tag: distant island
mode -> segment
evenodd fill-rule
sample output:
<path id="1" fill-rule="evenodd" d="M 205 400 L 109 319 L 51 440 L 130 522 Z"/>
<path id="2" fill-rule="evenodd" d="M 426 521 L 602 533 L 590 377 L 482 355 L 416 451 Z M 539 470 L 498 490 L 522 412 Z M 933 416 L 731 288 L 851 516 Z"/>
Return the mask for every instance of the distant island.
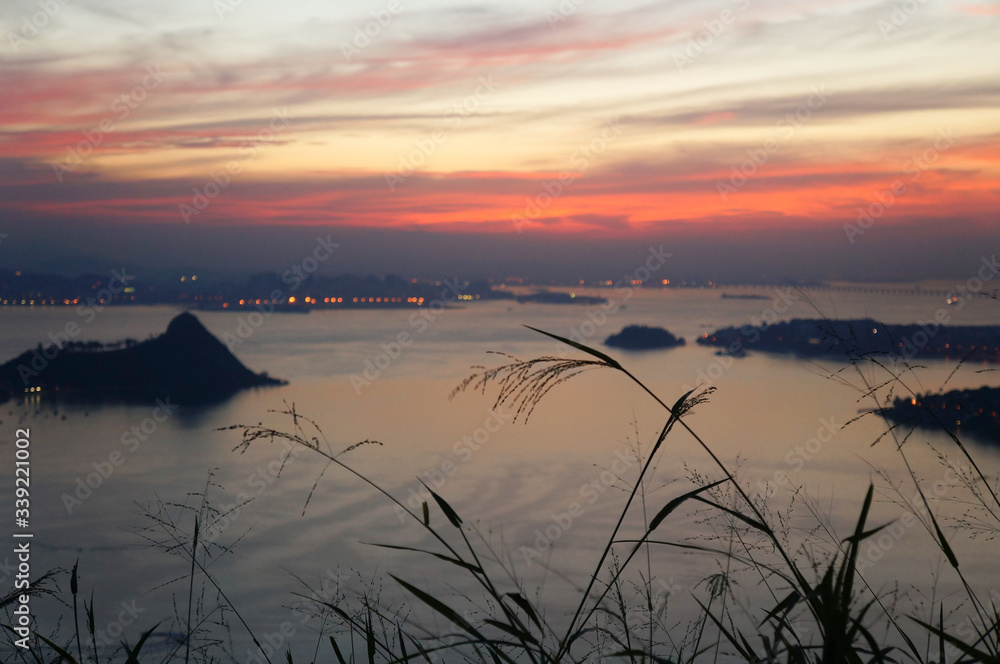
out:
<path id="1" fill-rule="evenodd" d="M 686 345 L 684 338 L 679 338 L 663 328 L 638 325 L 631 325 L 622 329 L 619 333 L 609 336 L 605 341 L 606 346 L 631 350 L 647 350 L 669 348 Z"/>
<path id="2" fill-rule="evenodd" d="M 929 394 L 919 395 L 914 398 L 896 398 L 891 408 L 881 411 L 883 415 L 895 424 L 911 424 L 925 428 L 941 430 L 942 425 L 960 433 L 967 433 L 986 442 L 1000 445 L 1000 387 L 983 387 L 976 389 L 963 389 L 935 395 Z"/>
<path id="3" fill-rule="evenodd" d="M 723 299 L 757 300 L 768 300 L 772 298 L 763 295 L 755 294 L 740 294 L 722 293 L 720 297 Z"/>
<path id="4" fill-rule="evenodd" d="M 204 405 L 219 402 L 245 388 L 280 385 L 285 382 L 248 369 L 190 313 L 181 313 L 170 322 L 165 333 L 143 342 L 130 340 L 113 344 L 87 343 L 41 346 L 25 352 L 0 366 L 0 403 L 23 393 L 89 401 L 142 402 L 168 398 L 173 403 L 185 405 Z"/>
<path id="5" fill-rule="evenodd" d="M 541 291 L 533 294 L 516 296 L 516 301 L 520 303 L 565 304 L 588 305 L 586 306 L 604 304 L 608 302 L 605 298 L 577 295 L 573 293 L 568 293 L 545 291 Z"/>
<path id="6" fill-rule="evenodd" d="M 1000 326 L 945 326 L 934 323 L 901 325 L 895 324 L 887 325 L 872 319 L 842 320 L 810 319 L 794 319 L 790 321 L 759 327 L 749 325 L 723 328 L 697 339 L 697 344 L 719 347 L 736 356 L 751 348 L 767 352 L 793 354 L 803 357 L 855 357 L 875 355 L 893 355 L 907 358 L 936 359 L 961 359 L 978 362 L 1000 362 Z"/>

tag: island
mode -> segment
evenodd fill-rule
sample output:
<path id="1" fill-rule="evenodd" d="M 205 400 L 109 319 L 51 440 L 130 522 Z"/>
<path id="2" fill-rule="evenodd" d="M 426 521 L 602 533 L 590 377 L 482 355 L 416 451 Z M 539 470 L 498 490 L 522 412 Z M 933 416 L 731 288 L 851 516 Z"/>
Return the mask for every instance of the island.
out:
<path id="1" fill-rule="evenodd" d="M 840 320 L 814 319 L 794 319 L 789 321 L 766 325 L 721 328 L 696 340 L 698 344 L 722 348 L 729 353 L 737 355 L 751 348 L 765 352 L 793 354 L 802 357 L 820 357 L 855 358 L 881 356 L 928 359 L 946 359 L 995 363 L 1000 362 L 1000 326 L 947 326 L 936 323 L 908 324 L 886 324 L 870 319 Z"/>
<path id="2" fill-rule="evenodd" d="M 142 342 L 131 340 L 109 344 L 93 342 L 43 346 L 25 352 L 0 366 L 0 403 L 22 394 L 73 400 L 107 402 L 151 402 L 160 398 L 181 405 L 206 405 L 220 402 L 243 389 L 287 384 L 264 373 L 258 374 L 245 367 L 222 342 L 212 335 L 192 313 L 181 313 L 170 322 L 165 333 Z"/>
<path id="3" fill-rule="evenodd" d="M 631 325 L 622 329 L 619 333 L 609 336 L 604 342 L 606 346 L 632 350 L 647 350 L 669 348 L 685 345 L 685 339 L 677 337 L 663 328 L 638 325 Z"/>
<path id="4" fill-rule="evenodd" d="M 720 297 L 723 299 L 755 300 L 770 300 L 770 297 L 758 294 L 740 294 L 722 293 Z"/>
<path id="5" fill-rule="evenodd" d="M 575 293 L 567 293 L 547 291 L 541 291 L 527 295 L 519 295 L 514 298 L 519 303 L 562 304 L 572 304 L 588 306 L 606 304 L 607 300 L 604 298 L 589 296 L 576 295 Z"/>
<path id="6" fill-rule="evenodd" d="M 959 435 L 963 433 L 993 444 L 1000 444 L 1000 387 L 981 387 L 977 389 L 959 389 L 940 394 L 924 394 L 909 398 L 896 398 L 890 408 L 881 410 L 881 414 L 891 422 L 900 425 L 912 425 L 924 428 L 940 430 L 945 427 Z"/>

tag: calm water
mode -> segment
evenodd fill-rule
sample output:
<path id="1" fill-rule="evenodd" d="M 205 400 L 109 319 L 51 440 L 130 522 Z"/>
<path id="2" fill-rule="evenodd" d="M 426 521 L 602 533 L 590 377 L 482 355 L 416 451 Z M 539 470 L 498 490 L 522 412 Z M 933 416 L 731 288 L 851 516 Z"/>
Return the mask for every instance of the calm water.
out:
<path id="1" fill-rule="evenodd" d="M 307 450 L 292 456 L 277 477 L 284 448 L 261 441 L 244 454 L 234 452 L 240 433 L 216 428 L 259 421 L 289 431 L 289 418 L 270 412 L 290 405 L 317 422 L 334 452 L 367 438 L 384 444 L 362 447 L 340 457 L 404 500 L 421 490 L 417 477 L 432 485 L 514 566 L 529 592 L 547 605 L 555 622 L 569 610 L 573 591 L 593 566 L 638 469 L 635 449 L 646 450 L 665 419 L 662 408 L 619 374 L 591 371 L 553 389 L 525 425 L 504 409 L 492 411 L 495 390 L 447 396 L 475 364 L 497 365 L 496 350 L 525 358 L 558 352 L 557 345 L 522 327 L 523 323 L 565 335 L 580 331 L 595 344 L 630 323 L 661 325 L 689 340 L 687 347 L 641 354 L 612 353 L 669 404 L 693 385 L 710 380 L 719 390 L 687 420 L 726 462 L 739 468 L 743 484 L 759 489 L 764 479 L 790 478 L 770 503 L 776 508 L 787 503 L 791 485 L 801 485 L 840 538 L 848 534 L 874 470 L 882 467 L 902 483 L 901 463 L 888 438 L 872 448 L 886 424 L 871 416 L 840 429 L 863 409 L 857 373 L 843 372 L 844 381 L 827 378 L 841 366 L 755 354 L 733 362 L 691 342 L 706 331 L 766 316 L 772 301 L 720 299 L 718 290 L 638 293 L 613 315 L 598 313 L 602 308 L 485 303 L 444 312 L 423 324 L 409 311 L 350 311 L 270 316 L 235 351 L 248 367 L 290 380 L 286 387 L 246 392 L 213 409 L 181 409 L 157 424 L 153 407 L 82 407 L 37 400 L 0 407 L 3 448 L 12 469 L 14 428 L 31 427 L 33 572 L 80 563 L 81 593 L 95 591 L 98 627 L 113 627 L 126 604 L 140 614 L 128 637 L 173 615 L 172 595 L 186 597 L 186 585 L 164 585 L 187 572 L 183 559 L 149 546 L 139 531 L 163 541 L 168 535 L 142 513 L 159 502 L 196 505 L 211 468 L 215 470 L 208 496 L 218 508 L 253 499 L 218 524 L 217 543 L 231 545 L 233 554 L 217 556 L 210 570 L 257 635 L 288 633 L 306 662 L 315 643 L 314 631 L 291 610 L 304 581 L 314 587 L 338 575 L 347 594 L 389 571 L 449 596 L 444 580 L 462 586 L 451 570 L 417 556 L 372 547 L 364 542 L 428 545 L 419 527 L 399 517 L 384 498 L 340 468 L 325 472 L 303 516 L 307 496 L 325 465 Z M 896 580 L 928 590 L 932 573 L 941 570 L 941 591 L 949 592 L 954 582 L 920 524 L 896 530 L 866 572 L 875 588 Z M 875 316 L 889 323 L 931 319 L 944 304 L 941 297 L 812 293 L 815 303 L 827 316 Z M 677 431 L 668 441 L 647 492 L 650 512 L 691 487 L 693 472 L 718 480 L 720 473 L 688 434 Z M 700 579 L 719 570 L 717 559 L 662 548 L 651 559 L 658 587 L 674 591 L 674 620 L 683 622 Z M 0 358 L 10 358 L 78 318 L 71 309 L 0 310 Z M 107 309 L 84 327 L 82 337 L 106 341 L 161 333 L 177 311 L 166 308 Z M 941 435 L 917 432 L 906 446 L 918 473 L 946 499 L 966 496 L 947 476 L 931 445 L 948 458 L 958 458 Z M 1000 376 L 968 365 L 949 378 L 953 364 L 933 361 L 906 379 L 921 389 L 999 384 Z M 954 538 L 966 573 L 987 588 L 996 586 L 994 542 L 971 544 L 959 533 Z M 659 539 L 702 538 L 721 527 L 680 512 L 660 528 Z M 972 301 L 953 316 L 956 324 L 996 324 L 1000 311 L 995 300 Z M 202 312 L 197 316 L 217 337 L 237 333 L 239 315 Z M 902 516 L 885 482 L 876 478 L 880 498 L 872 524 Z M 51 633 L 64 607 L 43 599 L 36 602 L 42 633 Z M 978 462 L 991 476 L 1000 471 L 1000 447 L 973 446 Z M 789 521 L 793 540 L 817 520 L 800 504 Z M 414 341 L 390 361 L 378 355 L 403 331 Z M 245 631 L 231 618 L 237 659 L 247 661 Z M 812 305 L 800 300 L 779 318 L 816 316 Z M 401 597 L 389 580 L 380 591 L 386 601 Z M 191 532 L 191 515 L 175 510 L 180 528 Z M 384 368 L 361 384 L 367 361 Z M 564 514 L 576 503 L 578 516 L 567 521 Z M 3 583 L 12 583 L 9 554 Z"/>

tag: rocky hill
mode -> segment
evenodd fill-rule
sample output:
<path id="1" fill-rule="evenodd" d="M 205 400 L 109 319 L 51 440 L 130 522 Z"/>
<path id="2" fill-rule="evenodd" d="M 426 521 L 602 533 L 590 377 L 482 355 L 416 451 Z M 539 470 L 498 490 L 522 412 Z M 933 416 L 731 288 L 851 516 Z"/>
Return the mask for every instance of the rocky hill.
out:
<path id="1" fill-rule="evenodd" d="M 260 386 L 279 385 L 285 382 L 252 371 L 246 367 L 190 313 L 183 313 L 172 319 L 163 335 L 114 350 L 91 350 L 88 345 L 38 347 L 23 353 L 0 366 L 0 402 L 28 392 L 61 398 L 108 402 L 113 401 L 139 402 L 168 397 L 176 404 L 208 404 L 221 401 L 243 389 Z"/>

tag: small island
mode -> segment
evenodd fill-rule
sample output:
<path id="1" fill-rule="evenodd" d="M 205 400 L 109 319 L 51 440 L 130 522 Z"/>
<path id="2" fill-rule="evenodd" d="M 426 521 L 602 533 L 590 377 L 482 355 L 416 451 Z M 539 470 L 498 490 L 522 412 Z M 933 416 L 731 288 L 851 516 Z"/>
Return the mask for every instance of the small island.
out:
<path id="1" fill-rule="evenodd" d="M 70 400 L 106 402 L 149 402 L 163 398 L 180 405 L 206 405 L 220 402 L 245 388 L 281 385 L 286 381 L 271 378 L 265 373 L 257 374 L 246 367 L 190 313 L 181 313 L 170 322 L 165 333 L 142 342 L 128 341 L 111 344 L 83 343 L 43 346 L 25 352 L 0 366 L 0 403 L 23 393 Z"/>
<path id="2" fill-rule="evenodd" d="M 638 325 L 629 325 L 616 334 L 609 336 L 604 342 L 606 346 L 632 350 L 646 350 L 670 348 L 678 346 L 683 346 L 685 342 L 684 338 L 679 338 L 663 328 Z"/>
<path id="3" fill-rule="evenodd" d="M 1000 326 L 948 326 L 935 323 L 909 324 L 886 324 L 870 319 L 842 320 L 812 319 L 794 319 L 790 321 L 758 326 L 745 325 L 741 328 L 731 327 L 723 328 L 697 339 L 698 344 L 722 348 L 735 355 L 751 348 L 765 352 L 793 354 L 802 357 L 860 358 L 878 355 L 925 359 L 946 359 L 994 363 L 1000 362 Z"/>
<path id="4" fill-rule="evenodd" d="M 1000 387 L 982 387 L 977 389 L 954 390 L 941 394 L 925 394 L 912 398 L 896 398 L 890 408 L 881 411 L 882 415 L 891 422 L 898 425 L 912 425 L 940 431 L 944 426 L 960 435 L 964 433 L 988 443 L 1000 444 Z"/>

